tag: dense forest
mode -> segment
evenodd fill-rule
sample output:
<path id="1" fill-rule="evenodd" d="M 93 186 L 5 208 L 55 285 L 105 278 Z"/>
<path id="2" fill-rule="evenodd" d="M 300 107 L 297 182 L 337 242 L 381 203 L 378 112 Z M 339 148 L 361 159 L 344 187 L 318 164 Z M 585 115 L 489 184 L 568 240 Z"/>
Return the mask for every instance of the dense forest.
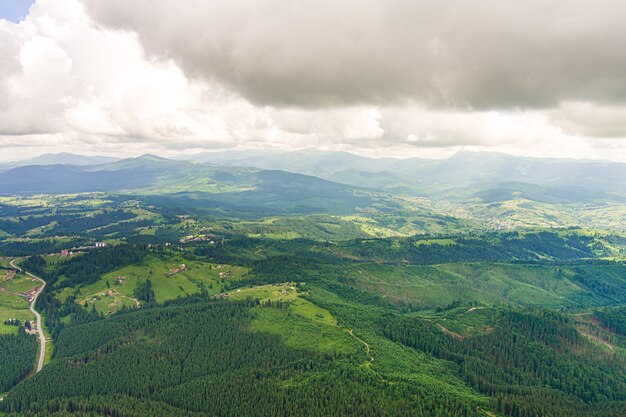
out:
<path id="1" fill-rule="evenodd" d="M 254 333 L 244 330 L 254 308 L 279 309 L 286 307 L 255 301 L 237 302 L 194 302 L 120 314 L 109 319 L 63 329 L 57 341 L 57 360 L 46 367 L 42 373 L 15 388 L 1 407 L 9 413 L 47 415 L 63 410 L 81 415 L 96 413 L 121 416 L 147 415 L 161 403 L 166 403 L 172 415 L 191 415 L 195 412 L 219 416 L 273 416 L 277 415 L 308 416 L 342 415 L 351 416 L 407 415 L 414 416 L 474 416 L 480 415 L 474 406 L 408 385 L 393 386 L 357 365 L 359 358 L 331 355 L 290 348 L 284 345 L 279 336 L 262 333 Z"/>
<path id="2" fill-rule="evenodd" d="M 125 310 L 109 318 L 71 326 L 61 330 L 55 344 L 55 360 L 40 374 L 16 387 L 1 406 L 10 415 L 93 415 L 146 416 L 160 408 L 173 416 L 211 415 L 270 416 L 278 415 L 309 416 L 342 415 L 479 416 L 482 408 L 491 408 L 506 416 L 622 416 L 626 405 L 626 376 L 624 358 L 608 355 L 581 337 L 566 316 L 545 310 L 498 309 L 492 328 L 485 335 L 463 338 L 444 333 L 428 320 L 406 318 L 395 314 L 370 312 L 367 319 L 359 319 L 360 327 L 369 322 L 372 329 L 386 339 L 450 363 L 466 383 L 485 395 L 487 402 L 430 391 L 421 385 L 389 380 L 369 366 L 359 365 L 368 360 L 360 350 L 351 354 L 325 353 L 286 346 L 278 335 L 248 331 L 249 323 L 260 311 L 270 309 L 289 315 L 289 304 L 250 300 L 237 302 L 209 301 L 201 294 L 137 311 Z M 335 313 L 349 321 L 349 309 L 339 309 Z"/>
<path id="3" fill-rule="evenodd" d="M 626 307 L 615 307 L 617 308 L 609 309 L 599 310 L 595 313 L 596 317 L 600 320 L 601 324 L 611 331 L 620 335 L 626 336 Z"/>
<path id="4" fill-rule="evenodd" d="M 17 335 L 6 334 L 0 336 L 0 393 L 4 392 L 11 388 L 33 370 L 33 366 L 37 349 L 37 345 L 36 338 L 25 333 L 22 327 Z"/>
<path id="5" fill-rule="evenodd" d="M 466 339 L 451 337 L 443 333 L 433 323 L 418 319 L 386 318 L 382 327 L 385 335 L 390 339 L 449 361 L 457 363 L 466 381 L 478 390 L 497 398 L 497 409 L 507 415 L 520 416 L 535 416 L 560 415 L 564 403 L 569 415 L 584 415 L 591 412 L 602 412 L 606 415 L 621 415 L 626 399 L 626 364 L 624 358 L 606 354 L 581 337 L 568 319 L 555 313 L 544 311 L 521 312 L 510 310 L 501 310 L 496 318 L 495 325 L 487 334 Z M 614 412 L 606 407 L 607 402 L 617 402 Z"/>

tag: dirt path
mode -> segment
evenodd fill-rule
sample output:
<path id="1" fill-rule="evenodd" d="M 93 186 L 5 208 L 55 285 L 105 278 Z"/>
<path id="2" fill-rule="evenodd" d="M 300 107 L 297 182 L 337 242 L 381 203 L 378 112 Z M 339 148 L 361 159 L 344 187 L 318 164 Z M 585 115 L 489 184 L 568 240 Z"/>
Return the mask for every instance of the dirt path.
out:
<path id="1" fill-rule="evenodd" d="M 610 342 L 603 339 L 597 336 L 596 336 L 584 331 L 584 330 L 579 328 L 578 330 L 580 334 L 587 338 L 607 347 L 611 352 L 614 352 L 614 347 Z"/>
<path id="2" fill-rule="evenodd" d="M 365 346 L 365 349 L 368 356 L 369 354 L 370 360 L 369 358 L 370 363 L 374 363 L 374 359 L 371 353 L 371 349 L 368 343 L 366 342 L 362 339 L 357 336 L 353 333 L 353 329 L 349 329 L 351 330 L 347 331 L 348 333 L 349 334 L 359 342 Z"/>
<path id="3" fill-rule="evenodd" d="M 36 316 L 36 323 L 39 341 L 40 342 L 39 355 L 36 367 L 36 373 L 40 372 L 43 367 L 46 349 L 46 339 L 43 330 L 43 325 L 41 315 L 35 310 L 35 306 L 37 299 L 45 287 L 46 286 L 46 282 L 40 278 L 17 266 L 14 263 L 16 259 L 10 261 L 10 266 L 15 269 L 25 273 L 32 278 L 38 281 L 42 284 L 36 291 L 28 309 Z"/>
<path id="4" fill-rule="evenodd" d="M 492 417 L 498 417 L 494 413 L 483 409 L 479 407 L 478 410 L 486 414 L 487 416 Z"/>
<path id="5" fill-rule="evenodd" d="M 436 324 L 440 329 L 443 332 L 455 338 L 460 339 L 464 339 L 464 336 L 454 332 L 446 328 L 442 325 L 438 323 L 436 323 Z"/>
<path id="6" fill-rule="evenodd" d="M 478 310 L 484 309 L 484 307 L 471 307 L 471 308 L 467 310 L 464 314 L 470 313 L 470 312 Z"/>

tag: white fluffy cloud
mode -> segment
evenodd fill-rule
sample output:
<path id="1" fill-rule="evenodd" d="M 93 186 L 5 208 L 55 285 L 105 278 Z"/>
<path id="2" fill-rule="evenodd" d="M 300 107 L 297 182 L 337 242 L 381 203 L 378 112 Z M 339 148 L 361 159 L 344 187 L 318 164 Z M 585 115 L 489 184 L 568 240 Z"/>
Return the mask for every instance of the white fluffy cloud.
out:
<path id="1" fill-rule="evenodd" d="M 168 155 L 217 148 L 307 148 L 350 150 L 376 156 L 442 156 L 462 148 L 495 150 L 541 156 L 597 157 L 626 160 L 626 77 L 626 28 L 610 23 L 619 19 L 625 3 L 602 0 L 592 8 L 579 1 L 563 11 L 552 1 L 535 0 L 518 5 L 495 1 L 461 2 L 453 9 L 418 1 L 325 1 L 289 3 L 272 0 L 218 2 L 162 0 L 156 3 L 145 1 L 37 0 L 26 19 L 18 24 L 0 20 L 0 160 L 8 160 L 48 151 L 98 152 L 123 156 L 152 152 Z"/>

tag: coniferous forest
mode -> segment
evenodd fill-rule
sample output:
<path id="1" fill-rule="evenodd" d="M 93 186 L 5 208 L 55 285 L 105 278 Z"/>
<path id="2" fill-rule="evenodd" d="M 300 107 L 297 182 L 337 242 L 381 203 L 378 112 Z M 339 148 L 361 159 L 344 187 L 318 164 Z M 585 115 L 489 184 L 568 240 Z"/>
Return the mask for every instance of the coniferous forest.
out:
<path id="1" fill-rule="evenodd" d="M 8 334 L 0 335 L 0 351 L 2 354 L 0 357 L 0 392 L 5 392 L 14 386 L 33 370 L 33 366 L 37 349 L 35 337 L 27 335 L 23 328 L 19 328 L 18 334 L 14 335 Z"/>

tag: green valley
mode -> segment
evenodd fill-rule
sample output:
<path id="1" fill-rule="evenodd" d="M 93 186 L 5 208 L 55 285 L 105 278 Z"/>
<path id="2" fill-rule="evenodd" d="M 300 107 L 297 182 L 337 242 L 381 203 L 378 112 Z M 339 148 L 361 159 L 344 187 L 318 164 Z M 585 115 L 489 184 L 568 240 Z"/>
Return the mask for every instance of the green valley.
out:
<path id="1" fill-rule="evenodd" d="M 555 190 L 524 188 L 524 196 L 492 191 L 455 198 L 389 193 L 389 189 L 340 184 L 303 175 L 163 160 L 151 156 L 76 168 L 100 179 L 102 186 L 75 193 L 76 182 L 64 193 L 7 192 L 0 200 L 0 345 L 6 354 L 0 361 L 0 415 L 5 416 L 251 416 L 521 416 L 621 417 L 626 409 L 626 340 L 623 319 L 626 302 L 626 247 L 621 202 L 559 201 Z M 31 334 L 28 295 L 39 283 L 8 265 L 11 259 L 47 283 L 34 308 L 44 319 L 47 344 L 43 369 L 36 373 L 37 336 Z M 131 176 L 125 187 L 118 187 L 118 177 Z"/>

